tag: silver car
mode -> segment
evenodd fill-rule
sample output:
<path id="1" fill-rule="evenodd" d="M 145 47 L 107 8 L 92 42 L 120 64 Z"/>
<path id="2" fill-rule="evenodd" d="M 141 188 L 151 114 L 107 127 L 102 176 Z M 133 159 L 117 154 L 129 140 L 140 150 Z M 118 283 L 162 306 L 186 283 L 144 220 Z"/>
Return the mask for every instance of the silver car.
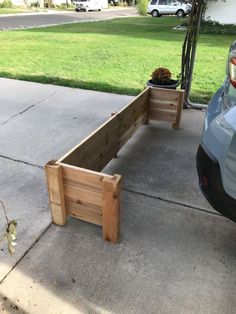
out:
<path id="1" fill-rule="evenodd" d="M 211 205 L 218 211 L 230 219 L 236 222 L 236 40 L 232 45 L 230 49 L 227 61 L 227 70 L 226 78 L 223 85 L 215 94 L 208 105 L 208 109 L 206 114 L 201 143 L 198 149 L 197 158 L 197 165 L 200 187 L 203 193 Z"/>
<path id="2" fill-rule="evenodd" d="M 183 17 L 191 12 L 192 7 L 191 4 L 187 3 L 188 2 L 184 3 L 183 1 L 169 0 L 151 0 L 148 5 L 147 13 L 152 15 L 154 17 L 159 17 L 162 15 L 175 15 L 178 17 Z"/>

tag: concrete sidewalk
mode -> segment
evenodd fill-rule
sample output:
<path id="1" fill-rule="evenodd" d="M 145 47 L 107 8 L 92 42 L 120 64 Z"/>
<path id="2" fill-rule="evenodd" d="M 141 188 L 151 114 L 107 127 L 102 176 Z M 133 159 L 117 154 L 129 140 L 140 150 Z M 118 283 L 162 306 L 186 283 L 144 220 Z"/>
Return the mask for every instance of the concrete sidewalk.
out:
<path id="1" fill-rule="evenodd" d="M 236 246 L 236 230 L 235 225 L 214 211 L 206 202 L 199 191 L 195 166 L 195 155 L 200 136 L 204 112 L 191 110 L 184 111 L 181 130 L 173 130 L 167 123 L 157 123 L 142 127 L 104 171 L 123 174 L 122 217 L 120 244 L 114 246 L 103 241 L 101 237 L 101 228 L 71 218 L 65 227 L 50 225 L 50 217 L 43 166 L 49 159 L 56 159 L 87 135 L 109 117 L 111 113 L 123 107 L 133 97 L 3 79 L 0 79 L 0 97 L 1 105 L 0 128 L 0 197 L 10 209 L 9 217 L 18 219 L 18 244 L 15 256 L 11 259 L 7 254 L 5 249 L 1 252 L 0 267 L 0 296 L 6 312 L 13 313 L 173 313 L 233 313 L 235 308 L 236 266 L 235 256 Z M 0 211 L 0 222 L 4 220 Z M 2 222 L 0 230 L 4 227 Z"/>

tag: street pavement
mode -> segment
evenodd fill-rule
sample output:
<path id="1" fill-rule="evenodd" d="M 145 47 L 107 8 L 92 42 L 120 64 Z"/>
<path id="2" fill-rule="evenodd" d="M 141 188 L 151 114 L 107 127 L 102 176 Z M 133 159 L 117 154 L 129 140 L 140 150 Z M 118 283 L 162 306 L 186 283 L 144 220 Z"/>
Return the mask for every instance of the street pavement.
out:
<path id="1" fill-rule="evenodd" d="M 122 174 L 121 236 L 119 245 L 112 245 L 102 240 L 102 228 L 72 218 L 68 219 L 67 226 L 61 227 L 51 224 L 46 185 L 43 167 L 47 161 L 58 158 L 109 118 L 111 113 L 120 109 L 131 100 L 131 96 L 119 95 L 5 79 L 0 79 L 0 102 L 1 106 L 0 127 L 0 197 L 9 209 L 8 216 L 18 220 L 18 243 L 15 256 L 11 258 L 7 253 L 5 243 L 1 243 L 0 276 L 0 301 L 6 313 L 141 313 L 175 314 L 180 313 L 203 313 L 229 314 L 234 313 L 236 305 L 235 293 L 236 281 L 236 229 L 234 224 L 213 210 L 205 200 L 199 190 L 195 164 L 195 157 L 205 112 L 194 110 L 184 110 L 180 130 L 175 130 L 167 123 L 152 123 L 142 127 L 119 153 L 118 158 L 111 161 L 103 172 Z M 4 217 L 0 210 L 0 234 L 4 227 Z"/>
<path id="2" fill-rule="evenodd" d="M 57 25 L 61 24 L 81 22 L 92 21 L 104 20 L 123 17 L 133 16 L 137 16 L 137 9 L 132 7 L 131 8 L 117 9 L 107 9 L 100 12 L 95 11 L 83 12 L 71 12 L 63 11 L 65 12 L 55 11 L 29 14 L 20 14 L 0 16 L 0 30 L 7 30 L 11 29 L 24 28 L 41 27 L 51 25 Z"/>

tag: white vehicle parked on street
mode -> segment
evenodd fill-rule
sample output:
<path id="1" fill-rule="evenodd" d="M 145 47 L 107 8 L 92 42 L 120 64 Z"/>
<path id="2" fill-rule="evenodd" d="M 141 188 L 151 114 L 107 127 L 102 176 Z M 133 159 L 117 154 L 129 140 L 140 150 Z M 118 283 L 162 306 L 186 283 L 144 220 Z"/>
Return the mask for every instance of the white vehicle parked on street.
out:
<path id="1" fill-rule="evenodd" d="M 171 0 L 151 0 L 148 5 L 147 13 L 152 15 L 154 17 L 159 17 L 162 15 L 176 15 L 176 16 L 181 18 L 190 13 L 192 8 L 191 4 L 188 3 L 183 1 Z"/>
<path id="2" fill-rule="evenodd" d="M 78 1 L 74 1 L 75 7 L 75 11 L 79 12 L 80 11 L 87 11 L 85 12 L 92 10 L 90 11 L 95 10 L 100 11 L 103 9 L 108 8 L 108 1 L 106 0 L 76 0 Z"/>

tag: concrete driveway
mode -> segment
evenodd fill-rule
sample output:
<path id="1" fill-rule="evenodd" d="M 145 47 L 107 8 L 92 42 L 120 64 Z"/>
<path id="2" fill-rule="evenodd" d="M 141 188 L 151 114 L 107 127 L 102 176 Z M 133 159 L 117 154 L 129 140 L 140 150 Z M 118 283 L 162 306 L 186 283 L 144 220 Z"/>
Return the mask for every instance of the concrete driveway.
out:
<path id="1" fill-rule="evenodd" d="M 23 28 L 41 27 L 50 25 L 54 25 L 79 22 L 92 21 L 111 19 L 120 17 L 137 16 L 137 9 L 132 7 L 130 8 L 118 9 L 107 9 L 100 12 L 91 11 L 89 12 L 66 12 L 54 11 L 43 13 L 35 13 L 8 15 L 4 16 L 0 15 L 0 30 Z"/>
<path id="2" fill-rule="evenodd" d="M 0 264 L 0 298 L 6 313 L 161 313 L 208 313 L 231 314 L 235 312 L 236 272 L 236 229 L 234 224 L 214 211 L 206 202 L 199 191 L 195 167 L 195 155 L 200 136 L 204 112 L 191 110 L 184 111 L 181 130 L 175 131 L 167 123 L 157 123 L 142 127 L 133 138 L 120 152 L 117 159 L 112 161 L 104 170 L 108 173 L 118 173 L 123 174 L 121 239 L 119 245 L 112 245 L 103 241 L 101 237 L 101 228 L 75 219 L 69 219 L 66 227 L 60 227 L 50 224 L 50 217 L 43 166 L 48 160 L 57 158 L 82 139 L 109 117 L 111 113 L 123 107 L 133 97 L 4 79 L 0 79 L 1 118 L 0 125 L 0 197 L 9 208 L 8 216 L 18 220 L 18 244 L 15 256 L 11 259 L 6 252 L 6 247 L 2 244 Z M 0 210 L 1 232 L 4 220 Z"/>

